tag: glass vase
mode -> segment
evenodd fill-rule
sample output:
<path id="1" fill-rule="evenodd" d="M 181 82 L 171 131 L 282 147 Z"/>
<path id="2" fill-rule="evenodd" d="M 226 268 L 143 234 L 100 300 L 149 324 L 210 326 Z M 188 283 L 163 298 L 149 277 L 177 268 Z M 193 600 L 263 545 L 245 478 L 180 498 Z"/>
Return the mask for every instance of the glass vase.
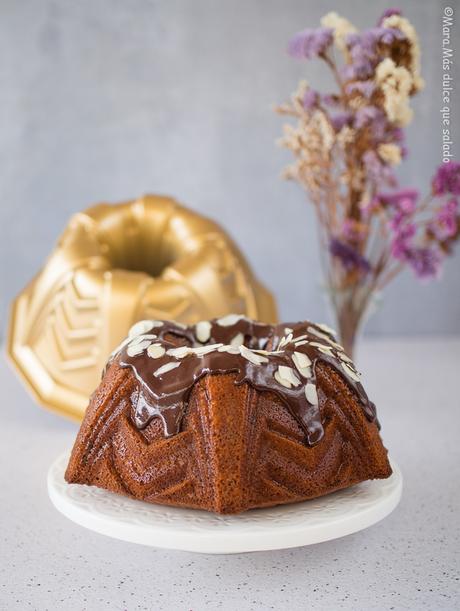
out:
<path id="1" fill-rule="evenodd" d="M 375 291 L 369 292 L 368 287 L 353 286 L 349 288 L 338 288 L 327 286 L 326 291 L 339 341 L 343 347 L 346 354 L 352 358 L 356 358 L 356 350 L 358 342 L 362 335 L 366 324 L 370 317 L 376 310 L 381 301 L 381 294 Z"/>

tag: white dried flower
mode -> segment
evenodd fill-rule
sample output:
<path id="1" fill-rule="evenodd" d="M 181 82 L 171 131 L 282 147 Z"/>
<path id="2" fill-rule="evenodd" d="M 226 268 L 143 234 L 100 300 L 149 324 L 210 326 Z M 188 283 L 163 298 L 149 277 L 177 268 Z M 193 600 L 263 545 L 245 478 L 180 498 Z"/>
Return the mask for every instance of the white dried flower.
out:
<path id="1" fill-rule="evenodd" d="M 326 28 L 331 28 L 335 31 L 333 33 L 334 43 L 341 52 L 348 58 L 348 51 L 346 43 L 346 39 L 348 35 L 357 32 L 356 28 L 350 21 L 334 12 L 330 12 L 321 18 L 321 25 Z"/>
<path id="2" fill-rule="evenodd" d="M 395 28 L 400 30 L 406 37 L 409 43 L 410 47 L 409 69 L 412 74 L 412 94 L 415 93 L 424 87 L 424 82 L 420 75 L 420 47 L 416 30 L 413 25 L 409 22 L 407 18 L 395 14 L 388 17 L 382 22 L 382 27 L 387 28 Z"/>
<path id="3" fill-rule="evenodd" d="M 397 145 L 393 143 L 383 143 L 378 146 L 377 151 L 381 159 L 386 163 L 393 166 L 398 165 L 401 161 L 402 157 L 401 152 L 401 148 Z"/>
<path id="4" fill-rule="evenodd" d="M 411 121 L 413 113 L 409 105 L 409 98 L 413 82 L 411 74 L 407 69 L 401 66 L 397 66 L 391 58 L 386 58 L 378 64 L 375 75 L 377 84 L 379 85 L 384 97 L 383 106 L 389 120 L 399 126 L 405 126 Z"/>
<path id="5" fill-rule="evenodd" d="M 338 132 L 337 137 L 337 142 L 341 148 L 344 148 L 355 141 L 356 135 L 356 130 L 346 125 Z"/>

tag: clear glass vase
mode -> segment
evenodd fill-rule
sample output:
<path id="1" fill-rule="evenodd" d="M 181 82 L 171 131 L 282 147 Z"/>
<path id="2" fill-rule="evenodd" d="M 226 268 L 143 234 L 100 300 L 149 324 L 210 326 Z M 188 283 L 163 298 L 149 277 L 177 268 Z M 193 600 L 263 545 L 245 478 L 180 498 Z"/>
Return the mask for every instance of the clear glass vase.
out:
<path id="1" fill-rule="evenodd" d="M 356 348 L 358 341 L 362 335 L 365 325 L 371 316 L 376 310 L 381 301 L 381 295 L 377 291 L 369 292 L 368 287 L 364 286 L 354 286 L 344 289 L 338 289 L 334 287 L 326 286 L 325 291 L 329 305 L 340 342 L 344 348 L 345 353 L 352 358 L 356 358 Z"/>

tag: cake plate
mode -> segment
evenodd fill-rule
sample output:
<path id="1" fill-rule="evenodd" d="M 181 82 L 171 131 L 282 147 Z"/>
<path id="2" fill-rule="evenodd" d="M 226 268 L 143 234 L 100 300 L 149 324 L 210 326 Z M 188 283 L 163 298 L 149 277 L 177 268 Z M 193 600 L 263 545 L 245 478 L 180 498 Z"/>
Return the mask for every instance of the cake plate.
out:
<path id="1" fill-rule="evenodd" d="M 155 547 L 213 554 L 227 554 L 298 547 L 322 542 L 354 533 L 377 523 L 393 511 L 398 504 L 402 494 L 402 475 L 396 463 L 391 461 L 393 473 L 389 479 L 367 481 L 341 491 L 313 500 L 271 508 L 251 510 L 238 515 L 220 515 L 197 510 L 170 507 L 146 503 L 91 486 L 65 483 L 64 476 L 69 457 L 67 451 L 51 465 L 48 474 L 48 489 L 51 500 L 57 509 L 71 520 L 89 529 L 114 538 Z"/>

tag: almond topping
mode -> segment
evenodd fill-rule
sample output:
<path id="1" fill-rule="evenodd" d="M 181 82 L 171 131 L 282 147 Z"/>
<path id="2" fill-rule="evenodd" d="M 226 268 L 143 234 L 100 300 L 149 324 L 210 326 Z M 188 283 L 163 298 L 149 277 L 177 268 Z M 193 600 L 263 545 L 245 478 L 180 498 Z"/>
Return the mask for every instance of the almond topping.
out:
<path id="1" fill-rule="evenodd" d="M 174 369 L 180 365 L 180 362 L 168 362 L 155 371 L 153 375 L 156 377 L 158 377 Z"/>
<path id="2" fill-rule="evenodd" d="M 126 352 L 129 357 L 133 357 L 137 356 L 142 353 L 145 349 L 149 347 L 151 342 L 147 339 L 148 340 L 140 341 L 142 342 L 131 343 L 127 348 Z"/>
<path id="3" fill-rule="evenodd" d="M 144 334 L 153 328 L 163 326 L 164 323 L 162 321 L 152 320 L 141 320 L 133 325 L 130 329 L 128 333 L 128 337 L 134 337 L 138 335 Z"/>
<path id="4" fill-rule="evenodd" d="M 191 347 L 190 352 L 194 353 L 197 356 L 203 356 L 214 351 L 218 350 L 222 345 L 221 343 L 215 343 L 217 344 L 212 344 L 196 348 L 192 348 Z"/>
<path id="5" fill-rule="evenodd" d="M 315 385 L 311 383 L 307 383 L 305 387 L 305 395 L 308 402 L 312 405 L 318 405 L 318 397 L 316 387 Z"/>
<path id="6" fill-rule="evenodd" d="M 147 348 L 147 352 L 148 356 L 155 359 L 160 358 L 165 354 L 165 349 L 161 344 L 157 343 L 153 344 L 152 344 Z"/>
<path id="7" fill-rule="evenodd" d="M 312 373 L 310 365 L 311 365 L 311 361 L 307 355 L 303 353 L 298 352 L 294 352 L 292 358 L 295 365 L 300 374 L 304 377 L 307 378 L 311 377 L 311 373 Z"/>
<path id="8" fill-rule="evenodd" d="M 350 366 L 343 362 L 341 362 L 341 366 L 344 371 L 349 377 L 355 381 L 359 382 L 361 380 L 360 379 L 358 375 Z"/>
<path id="9" fill-rule="evenodd" d="M 244 342 L 244 336 L 242 333 L 238 333 L 238 334 L 234 336 L 232 340 L 230 341 L 230 345 L 237 347 L 243 344 Z"/>
<path id="10" fill-rule="evenodd" d="M 239 347 L 230 345 L 222 345 L 222 346 L 218 348 L 218 352 L 226 352 L 232 354 L 240 354 Z"/>
<path id="11" fill-rule="evenodd" d="M 252 363 L 258 365 L 268 362 L 268 358 L 259 354 L 254 353 L 254 352 L 243 345 L 240 345 L 239 348 L 240 354 L 246 359 Z"/>
<path id="12" fill-rule="evenodd" d="M 285 366 L 278 366 L 278 371 L 280 378 L 285 380 L 295 387 L 299 386 L 301 383 L 300 379 L 297 376 L 292 368 Z"/>
<path id="13" fill-rule="evenodd" d="M 190 354 L 191 354 L 191 348 L 188 346 L 183 346 L 175 348 L 169 349 L 165 353 L 176 358 L 183 358 Z"/>
<path id="14" fill-rule="evenodd" d="M 225 316 L 216 320 L 217 324 L 224 327 L 231 326 L 235 324 L 240 320 L 246 317 L 240 314 L 229 314 Z"/>
<path id="15" fill-rule="evenodd" d="M 199 321 L 195 326 L 195 335 L 198 341 L 202 343 L 206 342 L 210 339 L 212 324 L 208 321 Z"/>

